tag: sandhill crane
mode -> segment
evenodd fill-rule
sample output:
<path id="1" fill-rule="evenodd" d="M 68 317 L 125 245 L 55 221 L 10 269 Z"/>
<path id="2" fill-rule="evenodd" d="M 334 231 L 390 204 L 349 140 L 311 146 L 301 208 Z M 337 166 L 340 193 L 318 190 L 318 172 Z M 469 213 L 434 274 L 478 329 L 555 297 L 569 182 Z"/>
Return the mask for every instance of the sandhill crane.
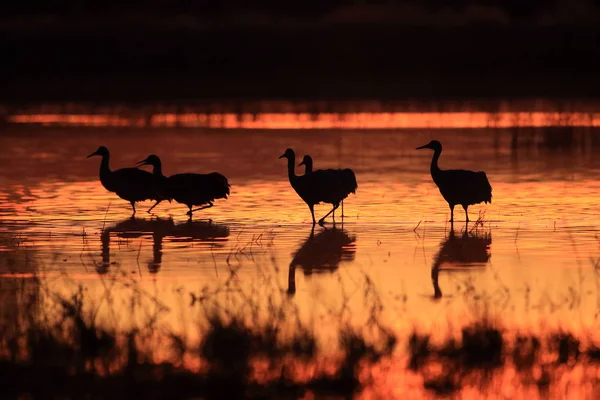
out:
<path id="1" fill-rule="evenodd" d="M 331 175 L 331 179 L 339 181 L 342 186 L 347 193 L 355 193 L 358 186 L 354 172 L 350 169 L 328 169 L 324 170 L 318 170 L 314 172 L 321 173 L 325 173 Z M 305 175 L 313 173 L 313 161 L 311 155 L 304 155 L 302 162 L 298 166 L 305 165 Z M 342 219 L 344 216 L 344 200 L 341 201 L 342 209 Z M 335 210 L 332 215 L 335 222 Z"/>
<path id="2" fill-rule="evenodd" d="M 315 224 L 314 209 L 314 205 L 318 204 L 322 202 L 332 204 L 333 208 L 323 217 L 319 220 L 319 224 L 323 225 L 325 218 L 339 207 L 340 202 L 350 194 L 339 179 L 333 179 L 331 175 L 320 171 L 313 171 L 310 175 L 298 176 L 295 173 L 295 154 L 293 150 L 289 148 L 279 158 L 288 158 L 288 177 L 291 185 L 297 193 L 305 202 L 309 207 L 313 221 L 313 225 Z"/>
<path id="3" fill-rule="evenodd" d="M 158 190 L 164 199 L 173 199 L 179 203 L 184 204 L 189 208 L 187 215 L 191 218 L 193 212 L 212 207 L 215 200 L 221 198 L 226 199 L 230 193 L 230 186 L 226 177 L 216 172 L 207 174 L 187 173 L 175 174 L 168 177 L 164 176 L 162 172 L 162 164 L 160 158 L 155 155 L 149 155 L 147 158 L 139 162 L 138 166 L 145 165 L 149 165 L 153 166 L 153 173 Z M 148 211 L 149 212 L 163 200 L 161 199 L 156 202 Z M 192 206 L 202 206 L 193 210 Z"/>
<path id="4" fill-rule="evenodd" d="M 483 202 L 487 203 L 492 201 L 492 188 L 484 171 L 477 172 L 468 170 L 441 170 L 438 166 L 438 160 L 442 151 L 442 145 L 438 140 L 433 140 L 426 145 L 415 148 L 422 149 L 426 148 L 434 150 L 434 154 L 432 158 L 430 170 L 433 179 L 444 199 L 447 201 L 451 211 L 451 217 L 450 221 L 453 221 L 454 206 L 460 204 L 466 212 L 466 221 L 469 221 L 467 209 L 469 205 L 471 205 Z"/>
<path id="5" fill-rule="evenodd" d="M 98 156 L 102 157 L 99 173 L 100 180 L 104 188 L 110 192 L 114 192 L 121 198 L 130 202 L 133 210 L 133 216 L 136 213 L 135 202 L 151 199 L 159 202 L 163 199 L 156 190 L 155 184 L 155 180 L 151 173 L 135 168 L 124 168 L 113 171 L 110 170 L 109 164 L 110 154 L 108 149 L 101 145 L 96 151 L 86 157 Z"/>

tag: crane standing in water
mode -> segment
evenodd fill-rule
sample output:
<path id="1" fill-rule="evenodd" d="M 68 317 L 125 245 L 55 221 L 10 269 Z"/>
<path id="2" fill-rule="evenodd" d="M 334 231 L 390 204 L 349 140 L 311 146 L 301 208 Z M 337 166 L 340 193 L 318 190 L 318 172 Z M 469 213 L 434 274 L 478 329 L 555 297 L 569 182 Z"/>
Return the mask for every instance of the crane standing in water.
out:
<path id="1" fill-rule="evenodd" d="M 230 186 L 226 177 L 216 172 L 207 174 L 187 173 L 175 174 L 168 177 L 164 176 L 162 172 L 162 164 L 160 158 L 155 155 L 149 155 L 147 158 L 139 162 L 138 166 L 145 165 L 149 165 L 153 166 L 153 174 L 158 191 L 163 198 L 156 201 L 156 203 L 147 211 L 149 212 L 160 203 L 163 199 L 173 199 L 179 203 L 187 205 L 189 209 L 187 215 L 191 218 L 193 212 L 212 207 L 214 200 L 222 198 L 226 199 L 230 193 Z M 192 206 L 202 206 L 193 210 Z"/>
<path id="2" fill-rule="evenodd" d="M 438 140 L 433 140 L 426 145 L 415 148 L 422 149 L 426 148 L 434 150 L 434 154 L 432 158 L 430 170 L 433 179 L 444 199 L 447 201 L 451 211 L 451 217 L 450 221 L 453 222 L 454 205 L 460 204 L 466 212 L 466 221 L 469 222 L 467 207 L 471 205 L 483 202 L 487 203 L 492 201 L 492 188 L 484 171 L 477 172 L 468 170 L 441 170 L 438 165 L 438 160 L 442 151 L 442 145 Z"/>
<path id="3" fill-rule="evenodd" d="M 133 216 L 136 213 L 135 202 L 151 199 L 159 202 L 163 199 L 156 190 L 154 177 L 149 172 L 136 168 L 124 168 L 113 171 L 110 170 L 109 164 L 110 154 L 108 149 L 101 145 L 95 152 L 87 156 L 87 158 L 94 156 L 101 156 L 102 160 L 100 166 L 99 174 L 100 180 L 104 188 L 110 192 L 114 192 L 121 198 L 130 202 L 133 210 Z"/>
<path id="4" fill-rule="evenodd" d="M 325 218 L 339 207 L 341 201 L 347 197 L 349 193 L 355 191 L 356 187 L 352 190 L 348 190 L 343 184 L 342 180 L 333 175 L 329 174 L 324 171 L 312 171 L 312 173 L 299 176 L 295 175 L 295 154 L 293 150 L 289 148 L 279 158 L 287 158 L 288 162 L 288 177 L 291 185 L 299 196 L 302 198 L 309 207 L 312 216 L 313 226 L 315 223 L 314 206 L 322 202 L 332 204 L 333 206 L 332 210 L 319 220 L 319 224 L 323 226 Z"/>
<path id="5" fill-rule="evenodd" d="M 314 172 L 319 174 L 322 173 L 330 175 L 333 181 L 339 181 L 342 187 L 349 193 L 355 193 L 358 186 L 354 172 L 350 169 L 328 169 L 324 170 L 316 170 Z M 305 165 L 305 176 L 313 173 L 313 160 L 310 155 L 304 155 L 302 162 L 297 166 Z M 341 202 L 342 208 L 342 219 L 344 216 L 344 202 L 343 198 Z M 333 211 L 333 219 L 335 222 L 335 208 Z"/>

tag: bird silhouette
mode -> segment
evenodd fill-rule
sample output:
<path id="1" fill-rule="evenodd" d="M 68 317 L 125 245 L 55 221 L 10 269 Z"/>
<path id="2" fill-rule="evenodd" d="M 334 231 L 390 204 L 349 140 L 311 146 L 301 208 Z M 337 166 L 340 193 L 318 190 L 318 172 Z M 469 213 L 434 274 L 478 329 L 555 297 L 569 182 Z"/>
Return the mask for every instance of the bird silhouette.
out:
<path id="1" fill-rule="evenodd" d="M 151 173 L 137 168 L 124 168 L 113 171 L 111 171 L 109 166 L 110 154 L 108 149 L 101 145 L 96 151 L 86 157 L 102 156 L 99 173 L 101 183 L 106 190 L 116 193 L 119 197 L 130 202 L 133 210 L 133 216 L 136 213 L 135 202 L 142 201 L 149 199 L 159 202 L 163 199 L 158 193 L 155 186 L 155 180 Z"/>
<path id="2" fill-rule="evenodd" d="M 339 182 L 347 193 L 356 193 L 358 186 L 354 172 L 350 169 L 327 169 L 325 170 L 318 170 L 314 172 L 331 175 L 331 179 Z M 313 173 L 313 161 L 311 155 L 304 155 L 302 162 L 298 166 L 305 165 L 305 176 Z M 341 202 L 342 210 L 342 219 L 344 216 L 344 202 L 343 198 Z M 333 221 L 335 222 L 335 209 L 332 214 Z"/>
<path id="3" fill-rule="evenodd" d="M 351 261 L 354 260 L 356 251 L 356 238 L 350 235 L 343 229 L 339 229 L 334 226 L 332 229 L 326 229 L 316 235 L 314 233 L 314 224 L 309 235 L 309 236 L 295 252 L 289 266 L 288 277 L 288 294 L 292 295 L 296 293 L 295 275 L 295 271 L 297 267 L 301 268 L 306 276 L 318 273 L 332 272 L 338 269 L 341 262 Z"/>
<path id="4" fill-rule="evenodd" d="M 179 203 L 184 204 L 189 208 L 187 215 L 191 218 L 193 212 L 212 207 L 215 200 L 221 198 L 226 199 L 230 193 L 230 186 L 226 177 L 216 172 L 207 174 L 187 173 L 174 174 L 168 177 L 164 176 L 162 172 L 162 164 L 160 158 L 155 155 L 149 155 L 147 158 L 139 162 L 137 166 L 150 165 L 153 167 L 153 174 L 156 181 L 157 189 L 163 198 L 158 200 L 148 211 L 149 213 L 155 207 L 164 199 L 173 199 Z M 193 211 L 192 206 L 202 206 Z"/>
<path id="5" fill-rule="evenodd" d="M 316 223 L 314 213 L 314 206 L 322 202 L 332 204 L 333 208 L 324 216 L 319 220 L 319 224 L 323 225 L 326 218 L 339 207 L 341 201 L 347 197 L 349 193 L 343 182 L 338 176 L 327 173 L 321 170 L 313 171 L 311 173 L 300 176 L 295 175 L 295 154 L 293 150 L 289 148 L 279 158 L 287 158 L 288 162 L 288 177 L 291 185 L 297 193 L 308 206 L 311 212 L 313 225 Z"/>
<path id="6" fill-rule="evenodd" d="M 485 267 L 491 256 L 490 247 L 492 240 L 491 233 L 487 232 L 469 231 L 467 225 L 461 237 L 456 235 L 452 226 L 449 234 L 447 238 L 441 242 L 439 252 L 434 258 L 431 271 L 431 275 L 434 291 L 434 298 L 438 299 L 442 297 L 442 293 L 439 284 L 439 276 L 440 270 L 453 271 L 462 271 Z"/>
<path id="7" fill-rule="evenodd" d="M 438 140 L 433 140 L 426 145 L 415 148 L 422 149 L 426 148 L 434 150 L 434 154 L 432 158 L 430 170 L 433 179 L 444 199 L 448 202 L 451 212 L 451 217 L 450 221 L 453 221 L 454 209 L 455 205 L 460 204 L 466 212 L 466 221 L 469 221 L 467 207 L 471 205 L 483 202 L 487 203 L 492 201 L 492 188 L 484 171 L 480 171 L 476 172 L 468 170 L 441 170 L 438 165 L 438 160 L 442 151 L 442 145 Z"/>

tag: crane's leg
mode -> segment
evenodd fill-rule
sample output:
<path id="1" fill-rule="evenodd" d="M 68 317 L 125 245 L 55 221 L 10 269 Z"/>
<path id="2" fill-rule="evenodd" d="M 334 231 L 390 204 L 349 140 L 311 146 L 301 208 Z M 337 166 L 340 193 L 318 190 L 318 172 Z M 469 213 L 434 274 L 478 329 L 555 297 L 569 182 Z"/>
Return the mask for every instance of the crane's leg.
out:
<path id="1" fill-rule="evenodd" d="M 467 212 L 468 205 L 464 206 L 466 205 L 464 205 L 462 206 L 465 212 L 466 216 L 466 220 L 467 224 L 469 222 L 468 211 Z"/>
<path id="2" fill-rule="evenodd" d="M 148 208 L 147 213 L 151 213 L 151 210 L 155 208 L 162 200 L 157 200 L 153 206 L 149 209 Z"/>
<path id="3" fill-rule="evenodd" d="M 319 225 L 323 226 L 325 218 L 327 217 L 339 207 L 339 203 L 338 203 L 333 206 L 332 210 L 331 210 L 323 217 L 319 220 Z"/>
<path id="4" fill-rule="evenodd" d="M 189 214 L 190 218 L 193 212 L 205 209 L 212 207 L 213 207 L 213 203 L 212 202 L 208 202 L 208 205 L 200 207 L 196 209 L 192 210 L 190 206 L 190 210 L 187 214 L 188 216 Z"/>
<path id="5" fill-rule="evenodd" d="M 342 207 L 342 220 L 343 220 L 345 215 L 344 212 L 344 203 L 343 199 L 341 203 Z"/>
<path id="6" fill-rule="evenodd" d="M 136 214 L 135 202 L 133 201 L 129 202 L 131 203 L 132 209 L 133 211 L 132 216 Z"/>
<path id="7" fill-rule="evenodd" d="M 314 212 L 314 205 L 309 205 L 309 208 L 311 212 L 313 225 L 313 229 L 314 231 L 314 226 L 316 223 Z"/>
<path id="8" fill-rule="evenodd" d="M 454 208 L 455 205 L 450 205 L 451 215 L 450 223 L 451 222 L 453 222 L 453 218 Z"/>

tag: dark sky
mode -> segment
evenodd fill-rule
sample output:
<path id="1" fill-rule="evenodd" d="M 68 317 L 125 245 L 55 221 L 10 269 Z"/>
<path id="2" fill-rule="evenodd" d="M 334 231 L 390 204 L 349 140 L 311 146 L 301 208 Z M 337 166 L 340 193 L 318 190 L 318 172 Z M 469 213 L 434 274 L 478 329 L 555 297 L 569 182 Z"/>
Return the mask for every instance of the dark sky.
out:
<path id="1" fill-rule="evenodd" d="M 233 13 L 259 12 L 277 15 L 312 16 L 319 16 L 350 7 L 364 6 L 377 7 L 412 7 L 422 9 L 432 13 L 442 10 L 463 11 L 468 8 L 476 7 L 497 9 L 513 18 L 524 18 L 553 10 L 561 3 L 569 3 L 571 8 L 583 9 L 598 6 L 600 0 L 571 0 L 567 2 L 559 0 L 400 0 L 287 0 L 257 0 L 253 1 L 241 0 L 225 0 L 221 1 L 207 0 L 195 1 L 189 0 L 58 0 L 21 0 L 23 1 L 7 2 L 1 7 L 5 16 L 19 14 L 73 14 L 77 15 L 93 13 L 103 14 L 124 13 L 183 13 L 205 15 L 225 15 Z"/>
<path id="2" fill-rule="evenodd" d="M 600 12 L 600 0 L 305 0 L 228 0 L 217 2 L 209 0 L 21 0 L 0 6 L 0 52 L 8 62 L 0 63 L 0 101 L 17 102 L 130 99 L 134 101 L 199 98 L 391 98 L 479 96 L 568 96 L 597 95 L 600 84 Z"/>

